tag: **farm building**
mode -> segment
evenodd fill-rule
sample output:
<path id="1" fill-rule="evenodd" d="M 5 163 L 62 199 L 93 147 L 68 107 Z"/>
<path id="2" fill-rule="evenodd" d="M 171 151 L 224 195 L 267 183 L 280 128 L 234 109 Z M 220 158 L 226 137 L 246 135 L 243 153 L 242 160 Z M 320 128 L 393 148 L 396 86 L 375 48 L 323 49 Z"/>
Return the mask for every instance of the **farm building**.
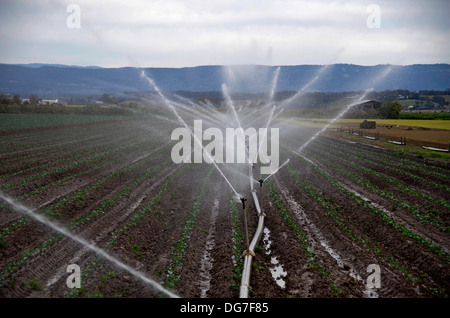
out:
<path id="1" fill-rule="evenodd" d="M 376 122 L 374 121 L 369 121 L 365 120 L 361 123 L 360 124 L 360 128 L 363 129 L 375 129 L 376 127 Z"/>

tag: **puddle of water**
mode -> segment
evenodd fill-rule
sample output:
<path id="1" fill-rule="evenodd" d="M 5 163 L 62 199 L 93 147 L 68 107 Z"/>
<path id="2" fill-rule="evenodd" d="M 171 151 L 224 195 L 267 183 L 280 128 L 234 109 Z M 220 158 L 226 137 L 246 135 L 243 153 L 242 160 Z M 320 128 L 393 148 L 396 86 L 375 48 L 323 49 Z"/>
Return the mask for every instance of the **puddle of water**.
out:
<path id="1" fill-rule="evenodd" d="M 287 277 L 287 273 L 284 269 L 283 265 L 279 262 L 278 258 L 272 255 L 271 260 L 271 264 L 275 266 L 270 268 L 270 271 L 274 280 L 275 280 L 277 284 L 280 288 L 284 289 L 286 286 L 284 279 L 285 278 Z M 267 255 L 271 255 L 271 252 L 270 247 L 272 243 L 270 239 L 270 231 L 266 226 L 264 229 L 263 245 L 264 243 L 265 252 Z"/>
<path id="2" fill-rule="evenodd" d="M 212 211 L 211 222 L 210 228 L 205 247 L 205 251 L 201 263 L 201 268 L 200 273 L 201 279 L 200 283 L 201 289 L 201 298 L 206 298 L 206 294 L 210 288 L 211 274 L 210 272 L 213 266 L 213 259 L 210 252 L 214 249 L 215 245 L 215 241 L 214 241 L 216 230 L 216 220 L 218 212 L 219 206 L 219 201 L 216 197 Z"/>
<path id="3" fill-rule="evenodd" d="M 268 228 L 266 226 L 264 229 L 264 236 L 263 241 L 265 250 L 267 255 L 270 255 L 271 253 L 270 247 L 273 241 L 269 240 L 270 232 Z"/>

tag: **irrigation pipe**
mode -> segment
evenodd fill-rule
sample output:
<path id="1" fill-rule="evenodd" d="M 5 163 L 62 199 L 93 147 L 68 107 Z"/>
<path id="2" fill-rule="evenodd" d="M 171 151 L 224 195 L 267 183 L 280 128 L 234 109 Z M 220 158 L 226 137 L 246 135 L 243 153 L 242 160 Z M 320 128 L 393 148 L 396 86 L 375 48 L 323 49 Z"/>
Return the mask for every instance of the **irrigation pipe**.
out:
<path id="1" fill-rule="evenodd" d="M 249 174 L 250 178 L 251 190 L 252 195 L 255 206 L 258 213 L 258 226 L 254 236 L 246 251 L 244 253 L 244 263 L 241 282 L 240 293 L 240 298 L 248 298 L 249 289 L 250 285 L 251 267 L 253 257 L 255 257 L 254 249 L 255 249 L 262 235 L 264 226 L 264 220 L 265 216 L 262 212 L 259 203 L 258 197 L 255 192 L 253 188 L 253 176 L 252 165 L 249 165 Z"/>

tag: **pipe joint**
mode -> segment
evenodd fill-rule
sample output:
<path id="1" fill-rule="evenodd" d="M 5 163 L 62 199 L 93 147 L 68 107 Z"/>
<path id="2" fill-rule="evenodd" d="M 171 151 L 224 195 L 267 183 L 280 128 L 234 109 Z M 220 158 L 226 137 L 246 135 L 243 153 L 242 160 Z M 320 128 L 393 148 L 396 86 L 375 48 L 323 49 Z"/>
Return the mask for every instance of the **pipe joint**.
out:
<path id="1" fill-rule="evenodd" d="M 242 255 L 243 259 L 244 258 L 247 256 L 257 257 L 256 256 L 256 255 L 252 250 L 248 249 L 244 251 Z"/>

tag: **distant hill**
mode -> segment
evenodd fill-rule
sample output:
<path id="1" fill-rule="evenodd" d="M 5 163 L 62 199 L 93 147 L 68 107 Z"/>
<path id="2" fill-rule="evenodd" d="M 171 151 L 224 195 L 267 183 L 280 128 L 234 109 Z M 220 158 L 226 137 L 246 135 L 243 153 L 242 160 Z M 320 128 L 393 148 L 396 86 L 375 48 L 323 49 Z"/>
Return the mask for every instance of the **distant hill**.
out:
<path id="1" fill-rule="evenodd" d="M 68 68 L 66 67 L 79 68 L 86 68 L 99 69 L 102 67 L 94 66 L 80 66 L 72 65 L 58 64 L 54 64 L 36 63 L 29 63 L 27 64 L 14 64 L 14 65 L 27 67 L 34 68 L 39 68 L 44 66 L 55 67 L 61 67 Z"/>
<path id="2" fill-rule="evenodd" d="M 66 96 L 80 96 L 123 93 L 152 90 L 148 83 L 140 77 L 140 70 L 131 67 L 115 68 L 103 68 L 94 66 L 84 67 L 33 63 L 24 65 L 0 64 L 0 93 L 18 94 L 24 97 L 34 94 L 44 98 L 56 98 Z M 319 76 L 307 90 L 311 91 L 330 92 L 354 91 L 372 88 L 378 91 L 395 89 L 420 90 L 445 90 L 450 88 L 450 64 L 436 64 L 397 66 L 392 66 L 391 72 L 374 87 L 370 82 L 386 69 L 387 65 L 363 66 L 348 64 L 332 64 L 323 73 L 318 73 L 322 66 L 314 65 L 281 66 L 276 91 L 297 91 L 309 83 L 315 76 Z M 221 84 L 226 82 L 232 92 L 249 93 L 270 93 L 272 80 L 277 66 L 256 66 L 244 65 L 227 67 L 219 66 L 203 66 L 184 68 L 145 68 L 145 73 L 152 78 L 162 91 L 185 91 L 198 92 L 221 91 Z"/>

